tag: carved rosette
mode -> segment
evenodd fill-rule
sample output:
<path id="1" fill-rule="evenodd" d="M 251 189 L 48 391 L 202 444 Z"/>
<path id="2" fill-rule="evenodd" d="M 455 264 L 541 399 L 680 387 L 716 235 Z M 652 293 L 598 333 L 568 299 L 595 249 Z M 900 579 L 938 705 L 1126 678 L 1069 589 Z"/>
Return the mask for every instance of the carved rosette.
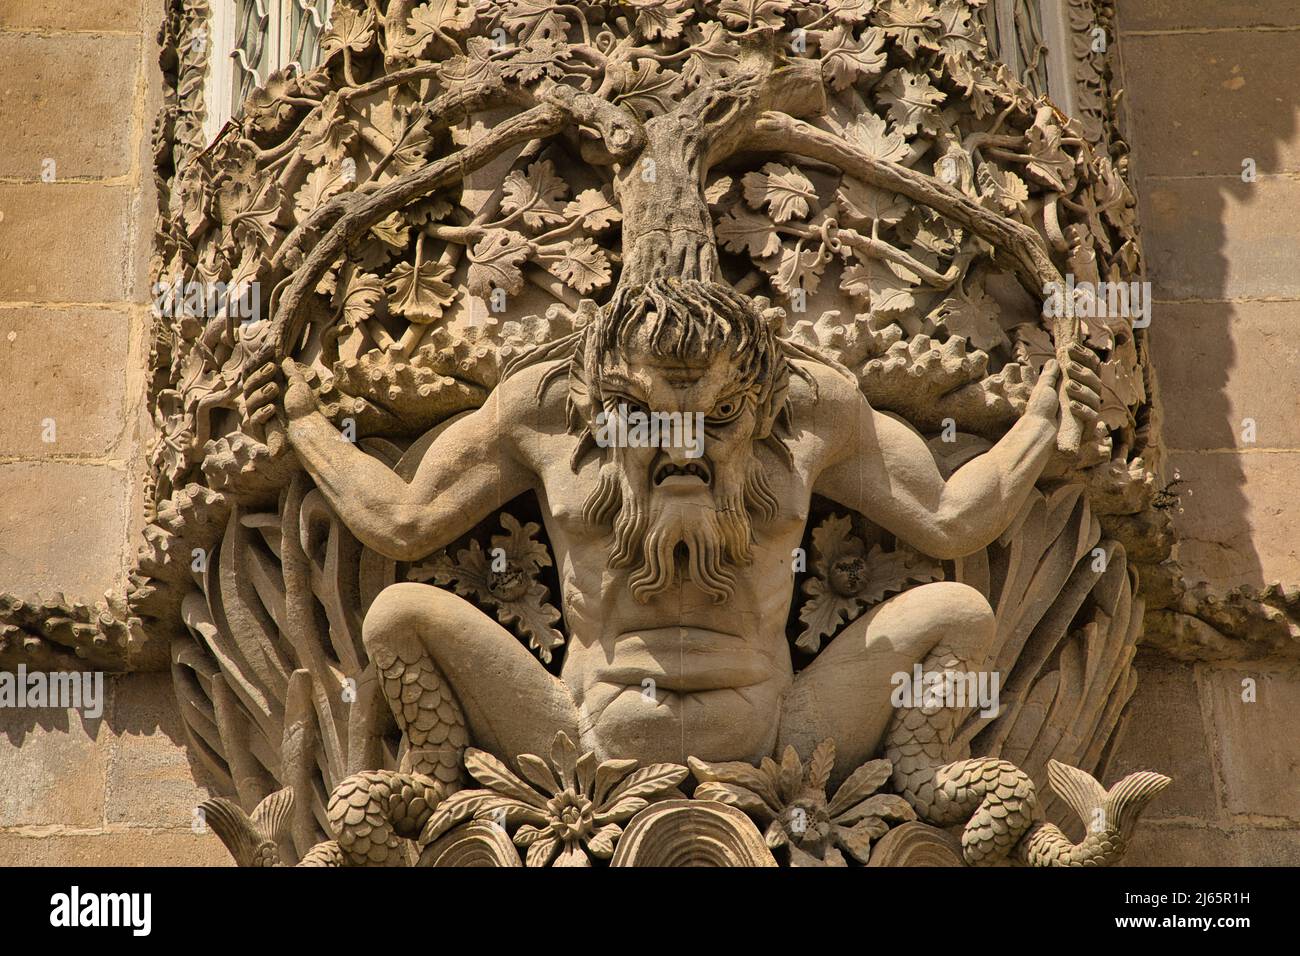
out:
<path id="1" fill-rule="evenodd" d="M 166 214 L 156 242 L 155 279 L 166 288 L 219 287 L 228 293 L 215 310 L 164 302 L 152 352 L 151 518 L 133 578 L 128 610 L 169 656 L 193 751 L 235 803 L 232 828 L 278 844 L 285 862 L 321 853 L 335 790 L 359 771 L 397 771 L 404 747 L 361 639 L 361 618 L 385 585 L 415 579 L 456 590 L 507 625 L 553 669 L 564 648 L 558 584 L 536 501 L 520 498 L 445 551 L 406 565 L 364 548 L 338 520 L 265 416 L 248 412 L 266 363 L 290 355 L 308 367 L 322 409 L 362 449 L 408 478 L 444 423 L 482 404 L 512 358 L 582 328 L 617 286 L 669 272 L 722 280 L 784 315 L 784 336 L 847 367 L 875 407 L 902 417 L 926 437 L 945 475 L 988 447 L 1016 421 L 1043 364 L 1075 337 L 1101 358 L 1103 420 L 1074 456 L 1061 456 L 1003 539 L 955 563 L 910 553 L 860 518 L 815 503 L 789 634 L 797 666 L 881 598 L 927 580 L 959 580 L 982 592 L 996 609 L 1008 707 L 963 729 L 978 754 L 1010 760 L 1041 781 L 1052 759 L 1091 771 L 1100 765 L 1137 678 L 1130 663 L 1144 616 L 1138 574 L 1126 559 L 1127 528 L 1158 524 L 1145 345 L 1127 316 L 1076 315 L 1077 327 L 1043 317 L 1047 281 L 1131 282 L 1142 274 L 1133 198 L 1111 153 L 989 58 L 977 3 L 966 0 L 653 0 L 337 2 L 317 70 L 272 77 L 209 148 L 192 148 L 196 103 L 191 59 L 175 60 L 180 102 L 159 132 L 157 156 Z M 511 865 L 532 859 L 646 862 L 874 864 L 871 844 L 907 818 L 894 803 L 849 820 L 818 778 L 824 755 L 790 753 L 776 767 L 777 793 L 737 796 L 739 770 L 696 765 L 626 814 L 576 792 L 557 818 L 572 829 L 552 847 L 505 824 L 460 793 L 429 801 L 422 862 Z M 177 45 L 206 5 L 174 2 L 167 33 Z M 937 844 L 896 837 L 889 860 L 938 859 Z M 285 788 L 294 796 L 272 822 L 252 812 Z M 517 759 L 470 750 L 466 771 Z M 826 830 L 810 843 L 794 808 Z M 684 845 L 682 833 L 712 833 L 707 848 Z"/>

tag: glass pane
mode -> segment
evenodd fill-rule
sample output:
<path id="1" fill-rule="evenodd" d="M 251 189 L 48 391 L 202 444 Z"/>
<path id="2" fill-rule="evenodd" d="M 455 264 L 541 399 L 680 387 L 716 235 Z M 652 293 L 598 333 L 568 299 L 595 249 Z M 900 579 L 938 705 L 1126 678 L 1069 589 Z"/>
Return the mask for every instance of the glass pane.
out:
<path id="1" fill-rule="evenodd" d="M 291 6 L 289 60 L 304 72 L 313 69 L 319 62 L 319 42 L 332 10 L 332 0 L 283 0 Z"/>
<path id="2" fill-rule="evenodd" d="M 233 107 L 237 112 L 252 90 L 263 83 L 274 68 L 270 40 L 271 9 L 278 0 L 237 0 L 235 25 L 234 44 L 230 55 L 233 61 L 232 79 L 233 85 Z"/>

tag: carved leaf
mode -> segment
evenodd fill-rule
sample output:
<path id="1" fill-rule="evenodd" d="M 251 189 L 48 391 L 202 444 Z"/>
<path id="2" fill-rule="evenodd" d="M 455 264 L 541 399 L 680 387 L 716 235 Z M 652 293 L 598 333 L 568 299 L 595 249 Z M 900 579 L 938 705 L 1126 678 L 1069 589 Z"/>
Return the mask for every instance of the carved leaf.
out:
<path id="1" fill-rule="evenodd" d="M 808 785 L 817 790 L 824 791 L 834 766 L 836 749 L 834 739 L 828 738 L 817 745 L 809 761 L 808 776 Z"/>
<path id="2" fill-rule="evenodd" d="M 1136 404 L 1142 399 L 1138 382 L 1127 362 L 1117 358 L 1112 358 L 1102 364 L 1099 372 L 1102 388 L 1101 394 L 1102 402 L 1100 417 L 1113 430 L 1132 424 L 1132 413 L 1129 407 Z"/>
<path id="3" fill-rule="evenodd" d="M 692 0 L 627 0 L 637 11 L 636 29 L 647 39 L 652 40 L 658 38 L 669 40 L 681 35 L 684 26 L 695 12 L 689 8 Z"/>
<path id="4" fill-rule="evenodd" d="M 414 322 L 424 324 L 440 318 L 446 308 L 455 300 L 458 290 L 448 282 L 454 271 L 452 267 L 435 262 L 421 262 L 417 268 L 403 261 L 397 265 L 389 275 L 385 283 L 391 293 L 389 300 L 390 310 L 402 315 Z"/>
<path id="5" fill-rule="evenodd" d="M 345 285 L 335 293 L 333 305 L 343 324 L 348 327 L 354 327 L 374 314 L 374 307 L 384 296 L 383 285 L 378 276 L 350 269 L 350 276 Z"/>
<path id="6" fill-rule="evenodd" d="M 846 25 L 839 25 L 828 31 L 813 31 L 819 42 L 822 58 L 822 68 L 832 88 L 838 91 L 846 89 L 858 79 L 877 75 L 885 65 L 887 57 L 884 51 L 885 37 L 881 28 L 873 28 L 863 31 L 861 36 L 855 38 L 852 28 Z"/>
<path id="7" fill-rule="evenodd" d="M 466 770 L 480 783 L 499 794 L 509 797 L 542 810 L 546 810 L 546 799 L 514 774 L 504 763 L 485 751 L 470 747 L 465 752 L 463 760 Z"/>
<path id="8" fill-rule="evenodd" d="M 672 791 L 685 780 L 689 773 L 686 767 L 670 763 L 658 763 L 641 768 L 628 775 L 610 794 L 605 803 L 611 804 L 628 797 L 651 799 L 662 796 Z"/>
<path id="9" fill-rule="evenodd" d="M 745 199 L 753 209 L 759 209 L 766 205 L 775 221 L 779 223 L 807 216 L 817 195 L 815 188 L 803 173 L 796 168 L 776 163 L 766 163 L 760 172 L 748 172 L 743 179 Z"/>
<path id="10" fill-rule="evenodd" d="M 407 22 L 408 34 L 402 38 L 393 52 L 410 57 L 417 57 L 424 53 L 430 40 L 445 31 L 464 32 L 472 27 L 477 15 L 477 5 L 471 0 L 432 0 L 412 9 Z"/>
<path id="11" fill-rule="evenodd" d="M 301 144 L 304 157 L 312 163 L 326 163 L 337 165 L 346 155 L 357 135 L 356 130 L 349 121 L 337 92 L 330 91 L 324 99 L 319 110 L 314 112 L 304 124 Z"/>
<path id="12" fill-rule="evenodd" d="M 833 13 L 836 20 L 841 23 L 852 24 L 861 23 L 875 6 L 875 0 L 829 0 L 828 4 L 829 10 Z"/>
<path id="13" fill-rule="evenodd" d="M 976 349 L 988 351 L 1010 344 L 998 321 L 999 310 L 997 305 L 980 287 L 969 293 L 963 292 L 945 299 L 931 315 L 931 320 L 937 325 L 941 325 L 948 334 L 965 337 Z"/>
<path id="14" fill-rule="evenodd" d="M 769 216 L 751 210 L 738 201 L 723 216 L 716 226 L 716 235 L 726 249 L 739 253 L 747 253 L 754 259 L 766 258 L 780 252 L 782 243 L 776 227 Z"/>
<path id="15" fill-rule="evenodd" d="M 911 135 L 921 128 L 932 132 L 936 129 L 937 115 L 936 108 L 945 98 L 945 94 L 933 86 L 924 74 L 913 73 L 902 69 L 897 69 L 890 72 L 880 84 L 879 100 L 889 107 L 889 114 L 903 134 Z"/>
<path id="16" fill-rule="evenodd" d="M 856 595 L 870 605 L 881 601 L 886 595 L 903 591 L 911 584 L 920 584 L 943 579 L 942 565 L 900 544 L 891 552 L 884 552 L 878 545 L 872 547 L 867 556 L 868 584 Z"/>
<path id="17" fill-rule="evenodd" d="M 694 795 L 695 799 L 710 800 L 732 806 L 765 822 L 770 821 L 774 815 L 774 811 L 753 791 L 736 784 L 720 782 L 705 782 L 697 787 Z"/>
<path id="18" fill-rule="evenodd" d="M 879 9 L 881 22 L 886 33 L 895 39 L 907 54 L 915 56 L 921 46 L 934 50 L 933 33 L 940 25 L 935 6 L 928 0 L 883 0 Z"/>
<path id="19" fill-rule="evenodd" d="M 611 267 L 603 249 L 589 238 L 584 237 L 539 250 L 539 257 L 548 260 L 547 270 L 583 295 L 608 284 L 611 278 Z"/>
<path id="20" fill-rule="evenodd" d="M 506 60 L 502 61 L 500 69 L 503 76 L 523 84 L 532 83 L 544 76 L 559 78 L 564 73 L 561 63 L 572 57 L 572 48 L 562 40 L 539 36 L 535 37 L 519 48 Z"/>
<path id="21" fill-rule="evenodd" d="M 846 177 L 839 188 L 837 195 L 841 206 L 853 220 L 869 220 L 891 225 L 900 222 L 912 207 L 908 201 L 894 194 L 863 183 L 858 180 Z"/>
<path id="22" fill-rule="evenodd" d="M 568 222 L 580 218 L 582 227 L 592 232 L 600 232 L 622 219 L 622 214 L 613 201 L 612 197 L 606 189 L 587 189 L 565 205 L 563 215 Z"/>
<path id="23" fill-rule="evenodd" d="M 841 785 L 827 806 L 828 815 L 833 819 L 846 812 L 871 796 L 888 780 L 892 772 L 892 763 L 885 759 L 877 759 L 866 763 L 857 768 Z"/>
<path id="24" fill-rule="evenodd" d="M 823 244 L 818 242 L 806 247 L 803 240 L 799 240 L 794 246 L 783 245 L 779 255 L 760 264 L 771 273 L 771 284 L 785 295 L 791 295 L 799 288 L 809 293 L 815 293 L 820 285 L 820 280 L 830 257 Z"/>
<path id="25" fill-rule="evenodd" d="M 1020 211 L 1029 197 L 1028 187 L 1016 174 L 1008 170 L 1002 170 L 989 163 L 981 163 L 977 171 L 977 179 L 981 192 L 981 197 L 987 204 L 996 205 L 1006 212 L 1013 213 Z"/>
<path id="26" fill-rule="evenodd" d="M 704 783 L 714 783 L 727 784 L 750 791 L 759 796 L 762 802 L 768 807 L 771 814 L 778 812 L 782 804 L 775 783 L 775 778 L 766 772 L 747 763 L 736 761 L 710 763 L 695 757 L 688 757 L 688 764 L 695 778 Z"/>
<path id="27" fill-rule="evenodd" d="M 662 69 L 659 63 L 652 59 L 642 59 L 627 67 L 624 76 L 623 91 L 614 98 L 616 102 L 630 109 L 642 120 L 667 112 L 673 107 L 684 87 L 684 78 L 680 73 Z"/>
<path id="28" fill-rule="evenodd" d="M 873 113 L 865 110 L 844 128 L 843 133 L 846 138 L 873 158 L 884 161 L 895 161 L 905 156 L 908 151 L 906 137 L 895 129 L 890 129 L 887 121 Z"/>
<path id="29" fill-rule="evenodd" d="M 960 72 L 965 61 L 982 53 L 983 47 L 980 41 L 978 25 L 972 6 L 958 0 L 944 0 L 938 12 L 939 30 L 938 43 L 950 70 Z"/>
<path id="30" fill-rule="evenodd" d="M 324 165 L 313 169 L 308 175 L 303 185 L 295 195 L 295 210 L 304 218 L 316 209 L 332 196 L 342 191 L 346 184 L 341 172 L 338 168 L 332 165 Z"/>
<path id="31" fill-rule="evenodd" d="M 338 5 L 331 15 L 331 26 L 321 39 L 322 55 L 327 59 L 341 50 L 348 49 L 354 52 L 364 52 L 374 40 L 374 12 L 368 7 L 359 11 L 348 6 Z"/>
<path id="32" fill-rule="evenodd" d="M 1017 362 L 1030 367 L 1036 372 L 1040 372 L 1047 361 L 1056 358 L 1056 351 L 1049 334 L 1037 325 L 1027 323 L 1015 327 L 1016 344 L 1014 349 Z"/>
<path id="33" fill-rule="evenodd" d="M 521 234 L 505 229 L 491 229 L 486 232 L 483 238 L 469 250 L 468 257 L 471 263 L 467 277 L 467 289 L 471 295 L 488 299 L 493 288 L 501 289 L 510 295 L 519 294 L 525 281 L 520 266 L 531 255 L 531 245 Z"/>
<path id="34" fill-rule="evenodd" d="M 919 282 L 918 277 L 904 269 L 893 264 L 872 259 L 858 262 L 845 269 L 842 275 L 840 288 L 867 301 L 873 314 L 890 315 L 908 315 L 914 310 L 916 303 L 912 293 Z"/>
<path id="35" fill-rule="evenodd" d="M 394 249 L 400 250 L 405 249 L 409 242 L 409 226 L 398 212 L 394 212 L 378 223 L 370 227 L 369 233 L 386 245 Z"/>
<path id="36" fill-rule="evenodd" d="M 236 244 L 243 245 L 248 239 L 253 238 L 267 248 L 273 247 L 277 237 L 277 228 L 275 224 L 280 212 L 281 193 L 274 179 L 269 176 L 252 186 L 240 180 L 230 180 L 218 191 L 217 206 L 220 217 L 232 236 Z"/>
<path id="37" fill-rule="evenodd" d="M 793 0 L 723 0 L 717 13 L 729 28 L 747 30 L 755 27 L 778 28 L 784 25 L 784 16 L 792 6 Z"/>
<path id="38" fill-rule="evenodd" d="M 384 100 L 370 110 L 370 119 L 375 132 L 387 140 L 392 156 L 392 164 L 398 171 L 408 172 L 423 166 L 432 144 L 430 129 L 431 118 L 423 108 L 409 109 L 391 106 Z"/>
<path id="39" fill-rule="evenodd" d="M 862 604 L 853 597 L 842 596 L 834 592 L 824 580 L 813 577 L 804 583 L 804 593 L 810 597 L 800 609 L 799 618 L 805 628 L 796 641 L 796 646 L 805 652 L 814 653 L 820 649 L 822 641 L 835 633 L 842 624 L 857 614 Z"/>
<path id="40" fill-rule="evenodd" d="M 537 229 L 564 221 L 565 215 L 562 203 L 568 190 L 567 184 L 555 174 L 555 169 L 550 160 L 541 160 L 530 165 L 526 172 L 518 170 L 512 171 L 505 181 L 501 208 L 508 213 L 522 215 L 523 220 L 530 228 Z"/>
<path id="41" fill-rule="evenodd" d="M 904 798 L 895 794 L 876 794 L 834 815 L 835 822 L 845 826 L 850 826 L 858 821 L 872 818 L 902 821 L 916 820 L 915 810 Z"/>
<path id="42" fill-rule="evenodd" d="M 494 50 L 493 40 L 485 37 L 471 37 L 465 42 L 466 54 L 454 57 L 442 63 L 438 68 L 438 75 L 445 87 L 456 88 L 483 83 L 488 83 L 500 77 L 500 66 L 490 58 Z"/>

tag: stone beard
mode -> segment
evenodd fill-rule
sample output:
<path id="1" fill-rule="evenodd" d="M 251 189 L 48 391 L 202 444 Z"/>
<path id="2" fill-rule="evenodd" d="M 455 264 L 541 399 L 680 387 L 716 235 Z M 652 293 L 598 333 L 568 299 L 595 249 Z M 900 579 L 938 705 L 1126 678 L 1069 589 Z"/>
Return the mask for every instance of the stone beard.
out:
<path id="1" fill-rule="evenodd" d="M 737 580 L 731 568 L 751 561 L 752 519 L 771 520 L 779 507 L 754 452 L 754 442 L 770 435 L 775 398 L 784 396 L 786 366 L 764 318 L 751 301 L 722 286 L 695 281 L 655 280 L 638 290 L 620 293 L 589 330 L 573 365 L 586 355 L 584 382 L 573 397 L 578 406 L 585 392 L 598 415 L 584 417 L 589 435 L 596 422 L 640 412 L 650 395 L 682 395 L 688 407 L 651 411 L 702 417 L 705 425 L 703 448 L 620 442 L 605 449 L 597 486 L 584 505 L 584 517 L 595 525 L 612 525 L 611 568 L 633 569 L 629 581 L 634 599 L 643 604 L 678 582 L 688 580 L 719 604 L 732 598 Z M 636 381 L 648 391 L 628 402 L 628 380 Z M 693 401 L 713 411 L 703 414 L 688 405 Z"/>

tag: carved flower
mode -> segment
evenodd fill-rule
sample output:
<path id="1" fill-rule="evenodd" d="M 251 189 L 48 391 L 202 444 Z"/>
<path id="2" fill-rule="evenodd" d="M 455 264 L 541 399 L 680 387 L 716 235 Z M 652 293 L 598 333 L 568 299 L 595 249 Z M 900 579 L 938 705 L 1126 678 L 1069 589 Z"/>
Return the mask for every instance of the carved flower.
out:
<path id="1" fill-rule="evenodd" d="M 682 796 L 676 787 L 689 775 L 686 767 L 662 762 L 638 769 L 636 760 L 611 760 L 599 763 L 591 751 L 579 757 L 574 743 L 561 731 L 553 741 L 549 762 L 528 753 L 515 759 L 522 778 L 513 773 L 503 762 L 481 750 L 468 748 L 464 760 L 467 771 L 487 789 L 461 790 L 443 801 L 426 825 L 420 844 L 428 844 L 464 820 L 473 819 L 496 823 L 513 831 L 512 841 L 519 847 L 527 847 L 526 866 L 590 866 L 592 859 L 610 859 L 625 822 L 654 801 Z"/>
<path id="2" fill-rule="evenodd" d="M 766 756 L 757 768 L 742 762 L 708 763 L 693 757 L 688 760 L 692 773 L 700 781 L 693 798 L 718 801 L 741 810 L 766 827 L 765 839 L 771 849 L 788 846 L 791 866 L 846 866 L 841 849 L 862 865 L 869 859 L 872 842 L 888 831 L 891 822 L 916 820 L 915 811 L 900 795 L 875 793 L 893 772 L 890 760 L 872 760 L 855 770 L 828 801 L 826 788 L 835 760 L 835 744 L 829 738 L 816 747 L 806 769 L 792 745 L 786 748 L 780 765 Z"/>
<path id="3" fill-rule="evenodd" d="M 800 619 L 806 626 L 795 644 L 804 651 L 815 652 L 820 648 L 822 639 L 830 636 L 846 621 L 854 619 L 866 608 L 880 601 L 888 594 L 902 591 L 911 583 L 923 583 L 942 579 L 942 565 L 900 544 L 893 552 L 884 552 L 877 544 L 868 552 L 864 542 L 851 532 L 852 522 L 849 517 L 831 516 L 813 531 L 813 575 L 802 586 L 809 599 L 800 610 Z"/>
<path id="4" fill-rule="evenodd" d="M 447 551 L 439 552 L 432 561 L 413 566 L 408 577 L 415 581 L 433 580 L 441 587 L 451 587 L 458 593 L 494 608 L 502 625 L 514 626 L 545 663 L 549 663 L 554 649 L 563 645 L 564 637 L 553 625 L 560 620 L 560 611 L 547 601 L 548 589 L 538 578 L 539 569 L 552 565 L 552 559 L 545 545 L 533 538 L 541 527 L 532 521 L 522 526 L 512 515 L 502 512 L 501 522 L 507 533 L 491 537 L 491 548 L 485 551 L 477 541 L 470 542 L 469 548 L 457 551 L 454 561 Z"/>

